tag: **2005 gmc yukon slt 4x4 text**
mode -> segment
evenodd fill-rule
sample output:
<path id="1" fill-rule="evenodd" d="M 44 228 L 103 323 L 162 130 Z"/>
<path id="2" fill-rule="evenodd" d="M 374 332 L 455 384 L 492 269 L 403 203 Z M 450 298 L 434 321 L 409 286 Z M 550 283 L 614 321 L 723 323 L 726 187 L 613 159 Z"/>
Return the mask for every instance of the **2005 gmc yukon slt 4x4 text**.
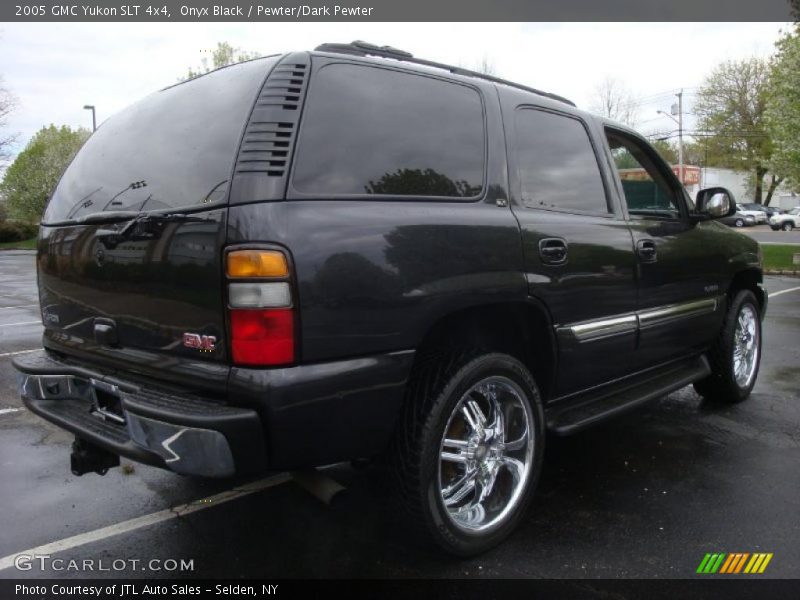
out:
<path id="1" fill-rule="evenodd" d="M 467 556 L 487 549 L 509 534 L 524 513 L 542 467 L 546 430 L 564 435 L 690 384 L 708 399 L 735 403 L 748 397 L 757 376 L 766 303 L 759 245 L 715 221 L 736 211 L 735 201 L 725 188 L 704 189 L 693 202 L 658 154 L 635 131 L 580 111 L 564 98 L 461 69 L 414 58 L 399 50 L 354 42 L 244 62 L 156 92 L 105 122 L 78 153 L 55 189 L 42 221 L 37 258 L 44 350 L 16 358 L 22 398 L 31 411 L 75 434 L 71 467 L 76 474 L 109 469 L 123 457 L 190 475 L 222 477 L 257 471 L 317 466 L 356 458 L 389 457 L 409 521 L 452 553 Z"/>

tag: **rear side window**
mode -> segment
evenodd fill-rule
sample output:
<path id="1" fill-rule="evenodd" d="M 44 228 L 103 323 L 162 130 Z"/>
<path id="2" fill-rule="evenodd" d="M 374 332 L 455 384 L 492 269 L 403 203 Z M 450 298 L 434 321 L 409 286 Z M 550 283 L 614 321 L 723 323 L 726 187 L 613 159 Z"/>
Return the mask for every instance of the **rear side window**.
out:
<path id="1" fill-rule="evenodd" d="M 526 207 L 592 213 L 609 213 L 605 189 L 596 156 L 585 126 L 575 118 L 534 109 L 521 109 L 516 111 L 515 124 L 518 173 L 520 179 L 522 201 Z"/>
<path id="2" fill-rule="evenodd" d="M 181 84 L 154 93 L 110 118 L 92 135 L 67 169 L 56 189 L 45 213 L 44 221 L 49 223 L 79 218 L 93 213 L 112 211 L 145 211 L 182 208 L 224 202 L 227 197 L 228 183 L 243 129 L 264 79 L 278 58 L 266 58 L 224 68 Z"/>
<path id="3" fill-rule="evenodd" d="M 385 69 L 347 64 L 333 64 L 321 68 L 312 79 L 300 135 L 293 185 L 297 192 L 316 195 L 371 195 L 461 197 L 474 197 L 480 194 L 483 186 L 485 141 L 483 109 L 480 95 L 473 88 L 428 77 Z"/>

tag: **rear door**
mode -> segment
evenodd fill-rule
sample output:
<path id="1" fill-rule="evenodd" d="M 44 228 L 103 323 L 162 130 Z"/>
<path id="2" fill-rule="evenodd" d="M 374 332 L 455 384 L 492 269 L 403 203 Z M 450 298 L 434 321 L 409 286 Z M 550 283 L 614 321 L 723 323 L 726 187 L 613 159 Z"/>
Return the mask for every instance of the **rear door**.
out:
<path id="1" fill-rule="evenodd" d="M 580 117 L 569 112 L 514 102 L 508 97 L 504 106 L 504 119 L 509 140 L 510 174 L 513 210 L 520 224 L 523 241 L 525 268 L 531 295 L 539 299 L 547 306 L 557 333 L 559 349 L 557 395 L 566 395 L 604 382 L 628 373 L 636 342 L 636 297 L 635 260 L 630 231 L 608 191 L 607 175 L 601 167 L 595 141 L 586 122 Z"/>
<path id="2" fill-rule="evenodd" d="M 39 287 L 46 346 L 129 371 L 158 374 L 197 385 L 197 373 L 223 386 L 227 374 L 225 319 L 222 284 L 222 247 L 225 242 L 228 184 L 244 127 L 265 76 L 276 61 L 275 57 L 228 67 L 155 93 L 105 121 L 86 143 L 63 175 L 44 214 L 38 250 Z"/>

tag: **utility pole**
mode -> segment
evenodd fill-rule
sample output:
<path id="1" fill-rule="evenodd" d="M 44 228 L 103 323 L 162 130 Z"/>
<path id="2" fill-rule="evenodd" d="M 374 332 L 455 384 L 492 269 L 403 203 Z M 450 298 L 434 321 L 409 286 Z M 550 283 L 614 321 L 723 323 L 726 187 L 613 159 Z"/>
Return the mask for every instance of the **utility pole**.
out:
<path id="1" fill-rule="evenodd" d="M 683 125 L 683 109 L 682 104 L 683 88 L 677 95 L 678 101 L 677 105 L 673 105 L 673 116 L 677 108 L 679 145 L 679 178 L 682 185 L 684 185 L 684 170 Z"/>

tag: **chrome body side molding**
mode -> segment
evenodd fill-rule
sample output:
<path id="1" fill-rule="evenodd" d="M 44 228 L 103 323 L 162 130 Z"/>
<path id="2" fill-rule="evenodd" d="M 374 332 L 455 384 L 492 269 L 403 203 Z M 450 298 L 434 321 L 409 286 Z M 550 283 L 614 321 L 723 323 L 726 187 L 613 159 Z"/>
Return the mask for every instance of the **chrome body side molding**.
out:
<path id="1" fill-rule="evenodd" d="M 674 304 L 638 311 L 634 313 L 612 316 L 594 320 L 575 323 L 555 327 L 558 337 L 564 341 L 583 343 L 615 336 L 635 333 L 642 329 L 659 326 L 673 321 L 715 313 L 721 304 L 721 297 L 715 297 Z"/>
<path id="2" fill-rule="evenodd" d="M 708 298 L 706 299 L 670 305 L 638 312 L 639 328 L 645 328 L 660 325 L 674 320 L 704 315 L 714 313 L 717 309 L 719 305 L 719 298 Z"/>
<path id="3" fill-rule="evenodd" d="M 610 336 L 636 332 L 638 328 L 638 317 L 634 314 L 574 324 L 558 328 L 560 335 L 563 329 L 573 338 L 579 342 L 585 342 L 603 338 Z"/>

